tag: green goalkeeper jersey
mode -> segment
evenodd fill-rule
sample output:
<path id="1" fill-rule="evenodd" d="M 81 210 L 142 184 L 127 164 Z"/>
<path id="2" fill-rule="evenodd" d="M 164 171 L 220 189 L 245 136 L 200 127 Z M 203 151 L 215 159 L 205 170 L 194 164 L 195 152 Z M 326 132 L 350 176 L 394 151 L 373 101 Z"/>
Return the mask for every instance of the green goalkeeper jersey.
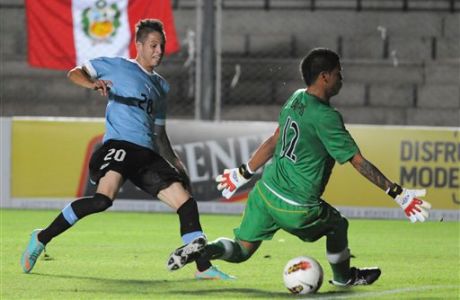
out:
<path id="1" fill-rule="evenodd" d="M 266 187 L 283 201 L 296 205 L 318 205 L 323 192 L 331 174 L 335 161 L 343 164 L 353 157 L 359 150 L 355 142 L 345 127 L 340 113 L 328 104 L 302 89 L 293 93 L 281 110 L 279 120 L 279 137 L 271 163 L 267 165 L 262 176 L 262 180 Z"/>

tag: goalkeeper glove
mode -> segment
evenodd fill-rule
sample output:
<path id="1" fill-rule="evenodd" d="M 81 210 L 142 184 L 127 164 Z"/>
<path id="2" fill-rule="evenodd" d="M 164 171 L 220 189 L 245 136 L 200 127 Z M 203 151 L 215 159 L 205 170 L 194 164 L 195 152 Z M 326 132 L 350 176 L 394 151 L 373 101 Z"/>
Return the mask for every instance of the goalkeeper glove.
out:
<path id="1" fill-rule="evenodd" d="M 230 199 L 237 189 L 248 182 L 254 174 L 250 170 L 247 164 L 242 164 L 239 168 L 227 169 L 224 170 L 223 174 L 218 175 L 216 178 L 216 182 L 218 183 L 217 188 L 220 191 L 222 191 L 222 196 L 228 199 Z"/>
<path id="2" fill-rule="evenodd" d="M 406 215 L 410 220 L 413 224 L 418 221 L 423 222 L 428 219 L 429 214 L 428 210 L 432 207 L 430 203 L 417 198 L 415 197 L 423 197 L 427 194 L 425 189 L 417 190 L 412 190 L 403 188 L 396 184 L 394 184 L 385 192 L 389 195 L 399 204 L 404 211 Z"/>

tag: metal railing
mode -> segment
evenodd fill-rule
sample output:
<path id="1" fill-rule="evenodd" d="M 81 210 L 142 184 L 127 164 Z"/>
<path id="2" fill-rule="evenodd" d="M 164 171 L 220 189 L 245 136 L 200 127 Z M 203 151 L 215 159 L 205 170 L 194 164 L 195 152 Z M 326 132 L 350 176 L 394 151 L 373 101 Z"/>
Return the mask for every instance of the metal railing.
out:
<path id="1" fill-rule="evenodd" d="M 317 10 L 342 10 L 365 11 L 446 11 L 454 13 L 460 11 L 460 0 L 367 0 L 223 0 L 223 9 L 263 9 L 267 10 L 284 9 L 302 9 L 314 11 Z M 172 0 L 173 9 L 193 9 L 196 5 L 196 0 Z"/>

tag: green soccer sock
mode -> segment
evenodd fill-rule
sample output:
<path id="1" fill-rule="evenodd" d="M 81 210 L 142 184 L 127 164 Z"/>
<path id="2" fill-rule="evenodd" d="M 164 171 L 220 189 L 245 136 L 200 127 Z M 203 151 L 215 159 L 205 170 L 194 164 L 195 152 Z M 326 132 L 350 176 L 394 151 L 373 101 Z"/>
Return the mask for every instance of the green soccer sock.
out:
<path id="1" fill-rule="evenodd" d="M 327 246 L 327 258 L 333 272 L 333 280 L 341 283 L 345 283 L 349 280 L 350 276 L 350 251 L 348 247 L 345 247 L 342 251 L 337 251 L 337 248 L 331 251 L 331 247 L 330 243 L 328 248 Z"/>
<path id="2" fill-rule="evenodd" d="M 212 260 L 215 259 L 219 259 L 234 263 L 239 263 L 247 260 L 250 256 L 249 252 L 246 248 L 241 246 L 238 242 L 230 239 L 224 238 L 220 238 L 215 241 L 210 243 L 206 247 L 201 257 Z"/>
<path id="3" fill-rule="evenodd" d="M 333 280 L 342 283 L 346 283 L 350 278 L 350 251 L 348 247 L 347 231 L 348 227 L 348 221 L 343 217 L 340 222 L 336 228 L 332 231 L 327 234 L 326 246 L 327 254 L 328 261 L 330 265 L 333 272 Z"/>
<path id="4" fill-rule="evenodd" d="M 333 274 L 333 280 L 337 282 L 344 283 L 345 283 L 349 280 L 350 276 L 350 258 L 347 259 L 341 262 L 335 264 L 331 263 L 330 264 Z"/>

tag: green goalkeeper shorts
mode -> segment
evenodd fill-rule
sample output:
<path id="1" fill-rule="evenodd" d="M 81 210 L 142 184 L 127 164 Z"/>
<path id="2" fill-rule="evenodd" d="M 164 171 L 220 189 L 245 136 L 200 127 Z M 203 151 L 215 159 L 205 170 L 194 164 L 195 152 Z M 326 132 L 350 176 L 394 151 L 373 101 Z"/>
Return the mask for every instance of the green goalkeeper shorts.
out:
<path id="1" fill-rule="evenodd" d="M 347 235 L 348 221 L 334 208 L 325 201 L 320 200 L 318 206 L 304 207 L 306 206 L 296 206 L 285 202 L 277 197 L 267 189 L 263 183 L 259 181 L 250 193 L 248 199 L 241 224 L 239 228 L 234 229 L 236 239 L 251 242 L 266 240 L 271 240 L 276 232 L 280 229 L 282 229 L 296 236 L 306 242 L 313 242 L 325 235 L 333 232 L 338 239 L 346 245 L 347 241 Z"/>

